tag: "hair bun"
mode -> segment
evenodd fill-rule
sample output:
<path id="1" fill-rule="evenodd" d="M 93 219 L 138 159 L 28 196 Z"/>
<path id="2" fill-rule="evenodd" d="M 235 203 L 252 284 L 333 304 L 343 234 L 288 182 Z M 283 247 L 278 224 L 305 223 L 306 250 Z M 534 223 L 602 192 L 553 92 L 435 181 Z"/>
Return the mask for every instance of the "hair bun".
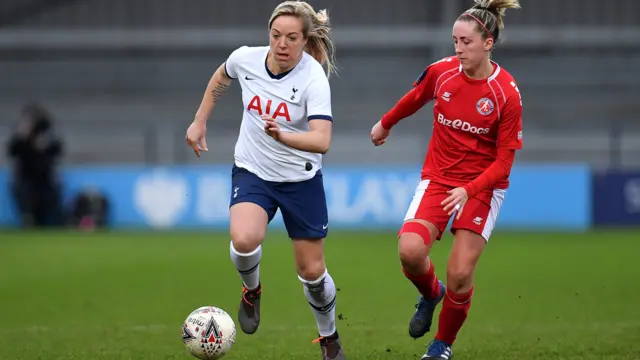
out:
<path id="1" fill-rule="evenodd" d="M 326 9 L 325 9 L 318 11 L 316 14 L 316 18 L 319 23 L 323 24 L 327 24 L 329 21 L 329 17 Z"/>

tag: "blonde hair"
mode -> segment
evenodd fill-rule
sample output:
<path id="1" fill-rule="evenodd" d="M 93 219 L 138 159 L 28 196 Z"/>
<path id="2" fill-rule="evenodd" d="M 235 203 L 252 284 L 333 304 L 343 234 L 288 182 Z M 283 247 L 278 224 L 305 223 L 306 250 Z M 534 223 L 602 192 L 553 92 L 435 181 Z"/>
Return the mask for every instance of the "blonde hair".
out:
<path id="1" fill-rule="evenodd" d="M 284 1 L 275 8 L 269 21 L 269 29 L 271 29 L 273 23 L 276 18 L 280 16 L 295 16 L 299 18 L 303 21 L 303 34 L 307 41 L 305 51 L 309 54 L 321 64 L 327 66 L 327 76 L 337 72 L 335 57 L 335 47 L 330 36 L 331 29 L 329 22 L 329 17 L 326 9 L 316 12 L 312 6 L 303 1 Z"/>
<path id="2" fill-rule="evenodd" d="M 506 9 L 519 9 L 520 5 L 518 0 L 474 0 L 475 5 L 459 16 L 458 20 L 464 20 L 476 22 L 478 31 L 482 34 L 483 39 L 493 38 L 494 42 L 497 42 L 499 38 L 500 30 L 504 28 L 504 20 Z"/>

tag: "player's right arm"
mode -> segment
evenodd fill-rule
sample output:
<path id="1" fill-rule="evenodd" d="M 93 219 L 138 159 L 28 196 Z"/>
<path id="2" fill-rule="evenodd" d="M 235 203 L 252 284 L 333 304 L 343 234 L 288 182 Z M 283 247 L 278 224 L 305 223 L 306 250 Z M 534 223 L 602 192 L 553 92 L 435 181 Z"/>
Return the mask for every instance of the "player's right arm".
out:
<path id="1" fill-rule="evenodd" d="M 375 146 L 383 145 L 392 127 L 400 121 L 414 114 L 434 97 L 436 83 L 438 78 L 436 65 L 446 59 L 443 59 L 427 67 L 420 75 L 414 83 L 412 89 L 407 93 L 395 104 L 393 108 L 383 115 L 382 119 L 372 128 L 371 138 Z"/>
<path id="2" fill-rule="evenodd" d="M 389 130 L 396 124 L 403 119 L 412 115 L 434 98 L 436 90 L 436 85 L 439 77 L 443 70 L 443 66 L 448 66 L 444 63 L 450 63 L 453 58 L 444 58 L 430 65 L 424 70 L 413 84 L 413 88 L 398 101 L 393 108 L 388 111 L 382 118 L 380 122 L 382 126 L 385 130 Z"/>
<path id="3" fill-rule="evenodd" d="M 242 52 L 247 47 L 241 47 L 233 52 L 226 61 L 219 66 L 210 79 L 194 119 L 187 131 L 186 138 L 187 143 L 199 158 L 201 151 L 208 151 L 205 135 L 206 135 L 206 124 L 211 113 L 215 106 L 220 100 L 226 92 L 235 77 L 238 60 Z"/>
<path id="4" fill-rule="evenodd" d="M 210 79 L 194 119 L 192 123 L 187 130 L 186 137 L 187 144 L 191 147 L 199 158 L 201 153 L 209 150 L 206 142 L 206 123 L 216 103 L 220 100 L 231 84 L 232 80 L 226 73 L 225 66 L 225 62 L 218 68 Z"/>
<path id="5" fill-rule="evenodd" d="M 210 79 L 204 94 L 200 105 L 195 115 L 194 123 L 195 122 L 206 124 L 207 121 L 214 107 L 226 92 L 233 80 L 233 79 L 228 76 L 226 70 L 226 63 L 222 63 L 218 68 Z"/>

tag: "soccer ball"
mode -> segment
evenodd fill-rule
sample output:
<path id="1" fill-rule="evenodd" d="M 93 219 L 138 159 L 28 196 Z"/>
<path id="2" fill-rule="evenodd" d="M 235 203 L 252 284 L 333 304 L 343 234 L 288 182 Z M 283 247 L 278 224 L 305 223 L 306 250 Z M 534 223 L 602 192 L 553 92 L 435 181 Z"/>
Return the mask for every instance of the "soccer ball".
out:
<path id="1" fill-rule="evenodd" d="M 235 323 L 228 313 L 219 308 L 211 306 L 204 306 L 193 311 L 186 319 L 182 327 L 182 341 L 189 353 L 195 357 L 202 360 L 209 360 L 220 359 L 229 352 L 235 341 L 236 335 Z"/>

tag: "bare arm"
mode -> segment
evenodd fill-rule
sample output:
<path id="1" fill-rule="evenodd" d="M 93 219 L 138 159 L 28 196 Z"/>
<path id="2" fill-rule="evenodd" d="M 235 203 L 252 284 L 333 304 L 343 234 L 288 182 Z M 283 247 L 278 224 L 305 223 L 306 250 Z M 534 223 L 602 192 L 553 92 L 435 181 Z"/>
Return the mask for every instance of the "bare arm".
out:
<path id="1" fill-rule="evenodd" d="M 225 68 L 225 63 L 222 63 L 212 76 L 209 82 L 200 105 L 195 115 L 194 121 L 205 125 L 213 109 L 217 103 L 223 96 L 231 84 L 232 83 L 232 79 L 226 75 Z"/>
<path id="2" fill-rule="evenodd" d="M 310 131 L 302 133 L 280 132 L 279 141 L 286 145 L 299 150 L 314 153 L 326 154 L 329 150 L 331 141 L 332 127 L 332 121 L 320 119 L 310 120 L 309 123 Z"/>

